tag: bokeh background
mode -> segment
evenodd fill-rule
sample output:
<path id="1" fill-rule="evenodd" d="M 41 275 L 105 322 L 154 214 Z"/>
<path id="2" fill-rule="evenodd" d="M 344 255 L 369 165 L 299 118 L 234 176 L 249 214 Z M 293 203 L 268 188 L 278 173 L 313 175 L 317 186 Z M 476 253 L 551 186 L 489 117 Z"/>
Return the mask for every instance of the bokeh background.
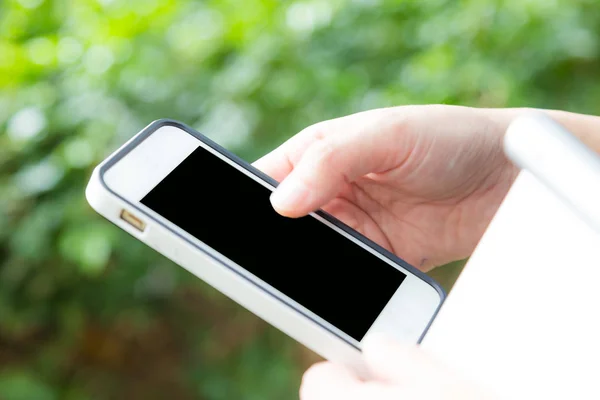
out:
<path id="1" fill-rule="evenodd" d="M 296 398 L 301 372 L 317 357 L 94 213 L 84 200 L 84 187 L 94 165 L 152 120 L 165 117 L 182 120 L 251 162 L 304 127 L 314 122 L 372 108 L 404 104 L 445 103 L 490 107 L 523 106 L 554 108 L 597 114 L 600 104 L 600 4 L 595 0 L 315 0 L 300 1 L 80 0 L 0 0 L 0 399 L 18 399 L 289 399 Z M 449 289 L 461 268 L 461 263 L 436 269 L 432 274 Z"/>

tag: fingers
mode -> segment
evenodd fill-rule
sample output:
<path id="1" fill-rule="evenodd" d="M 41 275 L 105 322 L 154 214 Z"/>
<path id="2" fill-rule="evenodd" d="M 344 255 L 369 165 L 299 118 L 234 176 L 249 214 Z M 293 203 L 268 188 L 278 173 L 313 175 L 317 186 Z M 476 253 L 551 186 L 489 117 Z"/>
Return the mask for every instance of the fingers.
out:
<path id="1" fill-rule="evenodd" d="M 386 386 L 377 382 L 362 382 L 354 375 L 349 371 L 343 367 L 329 362 L 322 362 L 314 365 L 304 374 L 300 391 L 300 400 L 330 400 L 334 399 L 353 400 L 383 400 L 392 399 L 392 391 Z"/>
<path id="2" fill-rule="evenodd" d="M 371 115 L 351 116 L 321 124 L 316 136 L 319 140 L 312 140 L 297 160 L 291 160 L 285 171 L 277 170 L 280 175 L 287 175 L 272 196 L 271 201 L 274 207 L 280 214 L 291 217 L 300 217 L 319 208 L 335 197 L 344 187 L 365 174 L 381 172 L 394 167 L 403 156 L 401 151 L 397 151 L 398 147 L 406 149 L 404 153 L 409 152 L 409 146 L 405 146 L 398 140 L 394 140 L 394 133 L 398 131 L 398 125 L 393 123 L 394 118 L 383 118 L 379 112 Z M 274 159 L 272 163 L 281 162 Z"/>
<path id="3" fill-rule="evenodd" d="M 286 153 L 281 150 L 277 149 L 272 152 L 255 161 L 252 165 L 269 176 L 279 182 L 283 180 L 291 171 L 293 167 Z"/>
<path id="4" fill-rule="evenodd" d="M 406 120 L 406 112 L 400 112 L 397 108 L 373 110 L 319 123 L 307 128 L 283 144 L 278 148 L 255 162 L 254 165 L 281 183 L 271 198 L 274 207 L 280 214 L 292 217 L 302 216 L 321 207 L 336 196 L 344 186 L 361 176 L 373 172 L 382 172 L 395 166 L 410 153 L 412 136 L 406 135 L 397 135 L 402 129 Z"/>
<path id="5" fill-rule="evenodd" d="M 330 121 L 325 121 L 308 127 L 285 142 L 277 148 L 259 159 L 253 163 L 254 166 L 274 179 L 279 182 L 283 181 L 292 170 L 308 147 L 321 138 L 330 130 L 320 128 Z"/>
<path id="6" fill-rule="evenodd" d="M 414 344 L 401 344 L 384 337 L 376 337 L 368 340 L 363 346 L 364 359 L 371 373 L 371 380 L 363 381 L 343 367 L 329 362 L 318 363 L 305 372 L 300 390 L 300 400 L 327 400 L 336 399 L 349 400 L 446 399 L 459 400 L 491 398 L 490 393 L 482 392 L 481 388 L 459 378 L 443 365 L 436 361 Z"/>
<path id="7" fill-rule="evenodd" d="M 363 356 L 369 370 L 376 379 L 388 382 L 414 382 L 426 379 L 431 375 L 431 372 L 439 369 L 437 364 L 432 361 L 425 352 L 416 345 L 410 344 L 399 343 L 384 336 L 378 336 L 364 341 L 363 348 Z"/>
<path id="8" fill-rule="evenodd" d="M 341 366 L 326 362 L 321 362 L 310 367 L 304 374 L 300 390 L 300 400 L 316 400 L 323 399 L 344 398 L 344 396 L 339 397 L 342 393 L 354 391 L 356 387 L 360 384 L 360 381 L 347 370 Z"/>
<path id="9" fill-rule="evenodd" d="M 304 215 L 319 208 L 335 197 L 341 190 L 343 186 L 352 182 L 360 175 L 368 173 L 375 163 L 366 149 L 364 154 L 360 151 L 363 145 L 360 141 L 327 139 L 318 142 L 309 147 L 302 157 L 300 161 L 283 181 L 271 197 L 271 201 L 275 209 L 284 216 L 297 217 Z"/>

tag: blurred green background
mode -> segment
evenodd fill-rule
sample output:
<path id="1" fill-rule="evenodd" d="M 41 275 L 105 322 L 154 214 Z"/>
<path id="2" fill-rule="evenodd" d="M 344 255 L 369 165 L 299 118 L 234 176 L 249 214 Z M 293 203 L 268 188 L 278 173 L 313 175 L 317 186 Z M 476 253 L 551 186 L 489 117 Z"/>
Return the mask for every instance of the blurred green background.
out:
<path id="1" fill-rule="evenodd" d="M 84 187 L 94 165 L 152 120 L 165 117 L 178 119 L 194 127 L 251 162 L 304 127 L 318 121 L 376 107 L 421 103 L 446 103 L 489 107 L 522 106 L 557 108 L 597 114 L 600 104 L 600 4 L 595 0 L 403 0 L 213 1 L 107 0 L 0 0 L 0 399 L 18 399 L 282 399 L 295 398 L 303 369 L 317 357 L 95 214 L 84 200 Z M 460 263 L 432 272 L 449 289 L 460 269 Z"/>

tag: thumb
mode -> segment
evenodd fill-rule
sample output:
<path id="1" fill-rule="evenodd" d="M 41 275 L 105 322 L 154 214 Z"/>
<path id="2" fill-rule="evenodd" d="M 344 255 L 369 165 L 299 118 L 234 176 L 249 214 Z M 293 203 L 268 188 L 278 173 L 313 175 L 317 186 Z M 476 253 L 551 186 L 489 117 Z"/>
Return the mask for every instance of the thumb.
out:
<path id="1" fill-rule="evenodd" d="M 394 143 L 389 126 L 384 126 L 377 120 L 368 119 L 361 124 L 351 123 L 356 122 L 354 118 L 324 125 L 322 129 L 332 131 L 321 133 L 322 139 L 314 141 L 305 151 L 293 169 L 281 183 L 271 197 L 271 201 L 274 207 L 280 214 L 290 217 L 300 217 L 323 206 L 338 195 L 344 186 L 369 173 L 383 172 L 394 167 L 394 163 L 403 156 L 394 153 L 393 148 L 401 148 L 402 144 Z"/>

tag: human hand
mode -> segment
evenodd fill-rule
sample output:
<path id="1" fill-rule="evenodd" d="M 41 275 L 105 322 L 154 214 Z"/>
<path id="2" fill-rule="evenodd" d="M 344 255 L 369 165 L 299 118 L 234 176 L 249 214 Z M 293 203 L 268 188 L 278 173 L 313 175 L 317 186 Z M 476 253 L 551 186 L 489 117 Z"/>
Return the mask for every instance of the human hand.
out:
<path id="1" fill-rule="evenodd" d="M 404 345 L 386 339 L 382 339 L 363 345 L 364 361 L 371 375 L 371 380 L 363 381 L 342 366 L 327 362 L 318 363 L 309 368 L 304 375 L 300 391 L 300 400 L 411 400 L 420 399 L 451 400 L 492 399 L 492 394 L 459 376 L 416 345 Z"/>
<path id="2" fill-rule="evenodd" d="M 281 183 L 271 198 L 274 208 L 284 216 L 298 217 L 321 208 L 380 245 L 424 271 L 470 255 L 517 174 L 517 170 L 503 155 L 502 138 L 509 121 L 492 114 L 494 110 L 452 106 L 432 105 L 398 107 L 373 110 L 323 122 L 310 126 L 256 162 L 255 166 Z"/>

